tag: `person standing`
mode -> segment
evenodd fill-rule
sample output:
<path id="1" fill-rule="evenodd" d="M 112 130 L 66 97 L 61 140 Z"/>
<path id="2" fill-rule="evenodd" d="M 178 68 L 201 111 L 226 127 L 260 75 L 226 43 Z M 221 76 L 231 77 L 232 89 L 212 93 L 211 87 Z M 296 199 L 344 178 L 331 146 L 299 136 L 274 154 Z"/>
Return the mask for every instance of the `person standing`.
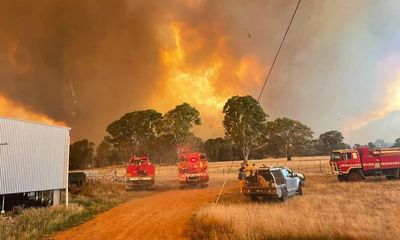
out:
<path id="1" fill-rule="evenodd" d="M 243 188 L 245 184 L 246 176 L 246 171 L 244 166 L 243 166 L 239 169 L 239 173 L 238 177 L 239 181 L 240 193 L 243 194 Z"/>

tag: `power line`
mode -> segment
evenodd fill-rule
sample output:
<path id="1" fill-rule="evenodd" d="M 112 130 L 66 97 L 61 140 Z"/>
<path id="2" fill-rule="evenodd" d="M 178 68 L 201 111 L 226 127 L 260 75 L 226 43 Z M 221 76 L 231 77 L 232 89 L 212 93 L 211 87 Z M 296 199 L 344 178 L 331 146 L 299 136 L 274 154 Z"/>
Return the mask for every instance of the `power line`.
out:
<path id="1" fill-rule="evenodd" d="M 283 45 L 287 35 L 292 23 L 298 9 L 301 2 L 301 0 L 298 0 L 297 6 L 296 7 L 294 11 L 290 21 L 288 25 L 285 33 L 279 47 L 277 51 L 270 69 L 265 80 L 262 88 L 258 97 L 257 101 L 259 102 L 265 88 L 267 82 L 270 76 L 273 69 L 275 63 L 279 55 L 281 49 Z"/>
<path id="2" fill-rule="evenodd" d="M 259 102 L 267 82 L 270 76 L 275 63 L 282 47 L 287 35 L 292 23 L 298 9 L 301 2 L 301 0 L 298 0 L 298 2 L 287 28 L 280 45 L 277 51 L 274 59 L 270 69 L 264 83 L 260 93 L 257 100 Z M 220 191 L 217 199 L 215 203 L 215 205 L 217 205 L 223 192 L 225 186 L 229 175 L 234 162 L 232 159 L 232 161 L 228 171 L 227 175 L 224 181 Z"/>

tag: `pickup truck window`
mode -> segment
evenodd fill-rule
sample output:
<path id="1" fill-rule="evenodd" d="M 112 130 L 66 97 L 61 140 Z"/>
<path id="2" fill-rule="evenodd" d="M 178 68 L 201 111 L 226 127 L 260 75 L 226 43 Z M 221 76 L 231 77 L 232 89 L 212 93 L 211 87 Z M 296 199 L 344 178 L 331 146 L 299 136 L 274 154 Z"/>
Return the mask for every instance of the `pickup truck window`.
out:
<path id="1" fill-rule="evenodd" d="M 286 169 L 283 169 L 282 171 L 285 177 L 289 177 L 290 174 L 289 173 Z"/>
<path id="2" fill-rule="evenodd" d="M 274 170 L 270 172 L 273 174 L 273 175 L 276 181 L 277 186 L 278 185 L 285 184 L 284 176 L 282 172 L 279 170 Z"/>

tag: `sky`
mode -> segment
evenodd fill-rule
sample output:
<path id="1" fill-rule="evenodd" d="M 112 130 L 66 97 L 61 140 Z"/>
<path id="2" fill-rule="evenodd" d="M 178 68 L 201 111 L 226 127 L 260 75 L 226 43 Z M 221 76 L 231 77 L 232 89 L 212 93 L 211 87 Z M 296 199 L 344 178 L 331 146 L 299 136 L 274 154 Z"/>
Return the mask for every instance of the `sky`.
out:
<path id="1" fill-rule="evenodd" d="M 209 0 L 173 0 L 169 1 L 121 0 L 112 1 L 84 0 L 48 0 L 30 1 L 26 0 L 0 1 L 0 115 L 70 126 L 72 140 L 87 138 L 98 143 L 104 136 L 107 125 L 127 112 L 151 108 L 163 113 L 186 101 L 201 111 L 202 126 L 195 128 L 195 133 L 204 139 L 223 136 L 222 107 L 228 98 L 235 95 L 250 95 L 257 97 L 296 4 L 296 0 L 213 1 Z M 311 127 L 316 136 L 330 130 L 342 131 L 347 143 L 366 143 L 380 139 L 391 142 L 400 137 L 400 36 L 400 2 L 395 0 L 303 0 L 260 102 L 270 120 L 280 117 L 289 117 L 300 121 Z"/>

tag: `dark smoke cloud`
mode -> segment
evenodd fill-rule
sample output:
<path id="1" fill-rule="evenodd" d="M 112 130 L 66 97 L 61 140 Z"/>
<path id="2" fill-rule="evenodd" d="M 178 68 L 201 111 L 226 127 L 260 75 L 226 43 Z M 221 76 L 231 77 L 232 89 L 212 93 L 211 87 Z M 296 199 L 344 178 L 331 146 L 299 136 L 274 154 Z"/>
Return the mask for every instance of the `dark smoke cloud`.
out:
<path id="1" fill-rule="evenodd" d="M 153 10 L 155 5 L 146 1 L 137 1 L 134 7 L 128 7 L 125 1 L 0 1 L 0 93 L 28 107 L 34 111 L 44 113 L 58 120 L 66 121 L 73 129 L 73 136 L 82 137 L 86 136 L 99 138 L 103 133 L 106 124 L 117 117 L 121 112 L 143 107 L 154 83 L 160 77 L 157 29 L 153 21 L 157 12 Z"/>
<path id="2" fill-rule="evenodd" d="M 228 39 L 230 54 L 239 58 L 247 51 L 259 42 L 265 40 L 264 45 L 275 40 L 274 34 L 264 37 L 256 34 L 265 28 L 273 28 L 280 17 L 257 23 L 257 16 L 272 13 L 281 8 L 286 12 L 287 3 L 258 1 L 251 2 L 211 1 L 152 1 L 137 0 L 131 1 L 118 0 L 114 1 L 83 0 L 67 1 L 42 0 L 37 1 L 18 0 L 14 1 L 0 1 L 0 94 L 22 104 L 33 111 L 46 114 L 55 119 L 64 121 L 73 128 L 73 138 L 90 137 L 99 140 L 104 134 L 104 130 L 107 124 L 125 112 L 147 107 L 158 108 L 148 104 L 151 96 L 157 95 L 153 90 L 158 81 L 163 80 L 163 70 L 160 61 L 160 50 L 161 42 L 159 27 L 168 19 L 185 22 L 186 30 L 194 29 L 203 36 L 206 42 L 202 48 L 190 53 L 193 57 L 187 58 L 193 66 L 207 59 L 210 53 L 217 51 L 217 38 L 222 35 Z M 261 61 L 265 61 L 271 57 L 267 54 L 262 56 Z"/>
<path id="3" fill-rule="evenodd" d="M 158 90 L 167 77 L 160 55 L 160 50 L 172 40 L 163 36 L 167 21 L 182 22 L 182 44 L 190 45 L 191 41 L 198 36 L 203 36 L 201 48 L 186 48 L 188 66 L 202 65 L 218 52 L 238 62 L 245 56 L 254 56 L 265 69 L 260 75 L 259 84 L 263 81 L 297 1 L 265 0 L 244 1 L 178 0 L 169 1 L 123 0 L 38 0 L 15 0 L 11 1 L 0 1 L 0 94 L 22 104 L 33 111 L 46 114 L 59 121 L 64 121 L 73 128 L 72 135 L 74 139 L 86 137 L 99 141 L 103 136 L 106 125 L 126 112 L 147 108 L 167 111 L 157 105 Z M 358 62 L 372 69 L 373 65 L 364 49 L 376 46 L 368 30 L 369 13 L 365 3 L 374 1 L 324 1 L 310 0 L 303 1 L 261 102 L 267 113 L 273 117 L 288 116 L 302 121 L 311 126 L 317 133 L 333 128 L 340 129 L 343 124 L 336 119 L 344 120 L 355 114 L 354 109 L 359 107 L 363 94 L 353 90 L 366 79 L 372 80 L 372 74 L 361 67 L 354 68 L 352 62 Z M 239 79 L 231 68 L 238 64 L 227 64 L 214 86 L 221 91 L 236 90 L 235 94 L 251 94 L 257 98 L 261 86 L 254 82 Z M 345 84 L 352 86 L 342 90 L 343 98 L 333 102 L 337 95 L 332 89 Z M 220 38 L 224 39 L 224 51 L 220 50 Z M 349 44 L 349 39 L 362 40 L 363 44 L 353 41 Z M 363 93 L 374 91 L 371 85 Z M 160 98 L 160 103 L 170 100 Z"/>

